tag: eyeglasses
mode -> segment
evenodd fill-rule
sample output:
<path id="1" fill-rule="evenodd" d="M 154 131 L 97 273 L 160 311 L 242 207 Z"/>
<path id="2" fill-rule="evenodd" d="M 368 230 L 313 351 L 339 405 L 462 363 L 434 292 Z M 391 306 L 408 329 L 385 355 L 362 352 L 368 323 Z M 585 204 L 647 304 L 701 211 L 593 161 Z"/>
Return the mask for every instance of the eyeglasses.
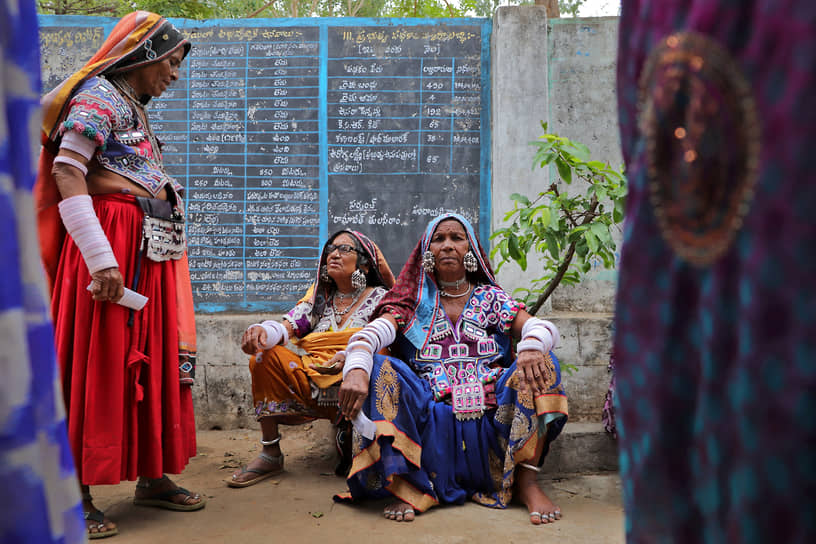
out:
<path id="1" fill-rule="evenodd" d="M 357 252 L 357 249 L 353 246 L 346 244 L 337 245 L 331 244 L 326 245 L 326 255 L 333 253 L 335 250 L 339 250 L 341 254 L 349 254 L 353 252 Z"/>

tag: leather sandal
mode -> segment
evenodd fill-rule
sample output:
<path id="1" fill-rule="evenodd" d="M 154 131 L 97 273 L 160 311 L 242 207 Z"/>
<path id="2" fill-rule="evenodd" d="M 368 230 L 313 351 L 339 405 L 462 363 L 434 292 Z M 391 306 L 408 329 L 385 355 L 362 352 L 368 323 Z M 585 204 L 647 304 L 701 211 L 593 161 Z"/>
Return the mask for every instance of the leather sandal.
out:
<path id="1" fill-rule="evenodd" d="M 110 537 L 118 534 L 118 528 L 116 527 L 106 529 L 104 514 L 100 511 L 96 510 L 97 511 L 84 511 L 83 514 L 85 520 L 96 522 L 96 526 L 89 525 L 86 527 L 88 539 L 97 539 Z M 89 531 L 92 527 L 98 530 L 94 532 Z"/>
<path id="2" fill-rule="evenodd" d="M 229 487 L 242 488 L 251 486 L 280 473 L 283 472 L 284 455 L 275 456 L 271 456 L 261 451 L 257 456 L 276 468 L 269 469 L 251 468 L 246 466 L 242 467 L 241 472 L 237 474 L 233 474 L 231 479 L 226 482 Z M 257 476 L 249 480 L 243 481 L 239 481 L 235 478 L 250 473 L 257 474 Z"/>
<path id="3" fill-rule="evenodd" d="M 204 507 L 206 503 L 205 499 L 197 494 L 193 494 L 188 490 L 175 484 L 175 487 L 158 493 L 153 496 L 140 498 L 134 497 L 133 504 L 139 506 L 151 506 L 174 511 L 195 511 Z M 184 503 L 177 503 L 170 500 L 177 495 L 183 495 L 186 497 L 199 498 L 199 502 L 190 504 Z M 137 483 L 137 488 L 144 489 L 152 487 L 149 483 L 141 484 Z M 160 480 L 169 480 L 165 474 Z"/>

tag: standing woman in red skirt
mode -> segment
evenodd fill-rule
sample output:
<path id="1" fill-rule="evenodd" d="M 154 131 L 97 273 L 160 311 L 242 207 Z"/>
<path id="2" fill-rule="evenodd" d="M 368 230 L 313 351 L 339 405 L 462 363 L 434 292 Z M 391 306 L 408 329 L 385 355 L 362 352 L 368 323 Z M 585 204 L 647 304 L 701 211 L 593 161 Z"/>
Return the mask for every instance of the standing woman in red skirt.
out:
<path id="1" fill-rule="evenodd" d="M 68 423 L 68 432 L 83 493 L 83 508 L 90 539 L 115 535 L 119 529 L 93 505 L 89 486 L 137 479 L 134 503 L 176 510 L 196 510 L 204 507 L 204 499 L 174 484 L 165 473 L 180 473 L 196 450 L 190 371 L 195 351 L 195 332 L 190 281 L 186 258 L 180 185 L 164 171 L 159 144 L 150 126 L 144 107 L 151 98 L 160 96 L 178 76 L 179 67 L 192 46 L 167 19 L 144 11 L 128 14 L 117 24 L 101 48 L 85 66 L 44 97 L 43 146 L 35 194 L 43 259 L 52 291 L 52 313 Z M 147 298 L 146 305 L 128 303 L 127 288 Z"/>

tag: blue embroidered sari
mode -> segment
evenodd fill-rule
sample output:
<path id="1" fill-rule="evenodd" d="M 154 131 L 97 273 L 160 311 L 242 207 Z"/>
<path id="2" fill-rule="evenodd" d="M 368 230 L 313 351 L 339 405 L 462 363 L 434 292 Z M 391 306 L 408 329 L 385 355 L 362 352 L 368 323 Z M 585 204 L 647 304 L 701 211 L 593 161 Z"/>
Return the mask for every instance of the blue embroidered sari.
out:
<path id="1" fill-rule="evenodd" d="M 402 320 L 399 337 L 391 350 L 400 357 L 376 355 L 371 375 L 369 393 L 362 410 L 375 423 L 377 431 L 372 441 L 354 431 L 353 462 L 348 481 L 350 494 L 335 498 L 339 500 L 395 496 L 421 512 L 440 503 L 462 504 L 467 498 L 491 507 L 504 508 L 510 503 L 516 463 L 532 461 L 540 440 L 545 440 L 544 453 L 563 428 L 568 412 L 558 361 L 552 352 L 547 356 L 549 390 L 537 396 L 522 389 L 522 379 L 517 372 L 510 341 L 510 327 L 523 306 L 497 286 L 470 224 L 463 217 L 451 214 L 433 220 L 402 272 L 394 288 L 417 293 L 416 312 Z M 432 276 L 415 268 L 439 222 L 453 218 L 465 226 L 472 248 L 479 248 L 480 278 L 456 323 L 451 322 L 441 305 L 438 290 Z M 453 389 L 470 384 L 479 384 L 484 392 L 484 409 L 463 413 L 454 411 L 451 398 Z M 386 295 L 381 307 L 393 314 Z"/>

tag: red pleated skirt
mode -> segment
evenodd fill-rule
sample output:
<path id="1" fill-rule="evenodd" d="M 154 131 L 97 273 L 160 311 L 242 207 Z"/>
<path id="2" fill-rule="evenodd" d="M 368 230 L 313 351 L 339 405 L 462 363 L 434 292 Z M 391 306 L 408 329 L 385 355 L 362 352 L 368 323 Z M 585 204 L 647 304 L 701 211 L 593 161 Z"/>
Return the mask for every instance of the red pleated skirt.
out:
<path id="1" fill-rule="evenodd" d="M 67 415 L 68 433 L 81 483 L 86 485 L 113 484 L 139 477 L 157 478 L 166 473 L 180 473 L 196 451 L 195 428 L 191 388 L 179 383 L 175 269 L 176 261 L 154 262 L 142 257 L 137 291 L 150 299 L 145 307 L 134 313 L 132 326 L 127 324 L 131 310 L 110 302 L 95 302 L 87 288 L 91 279 L 81 254 L 71 238 L 67 237 L 62 250 L 52 301 L 52 314 Z M 93 196 L 94 208 L 109 239 L 127 287 L 132 287 L 138 259 L 143 215 L 132 195 L 115 194 Z"/>

